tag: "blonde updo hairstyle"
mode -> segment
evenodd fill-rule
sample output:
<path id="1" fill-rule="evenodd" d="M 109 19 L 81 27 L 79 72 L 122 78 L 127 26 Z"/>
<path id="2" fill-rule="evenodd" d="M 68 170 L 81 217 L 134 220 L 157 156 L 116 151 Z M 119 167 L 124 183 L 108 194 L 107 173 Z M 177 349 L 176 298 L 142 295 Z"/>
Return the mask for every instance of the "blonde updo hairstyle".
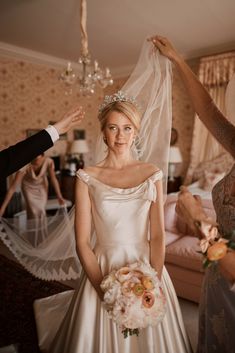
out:
<path id="1" fill-rule="evenodd" d="M 116 101 L 109 104 L 99 113 L 98 118 L 100 122 L 101 127 L 101 131 L 104 131 L 104 129 L 106 125 L 109 114 L 113 112 L 118 112 L 124 114 L 130 121 L 133 125 L 137 133 L 139 132 L 140 128 L 140 124 L 141 118 L 140 113 L 134 104 L 130 102 L 126 101 Z"/>

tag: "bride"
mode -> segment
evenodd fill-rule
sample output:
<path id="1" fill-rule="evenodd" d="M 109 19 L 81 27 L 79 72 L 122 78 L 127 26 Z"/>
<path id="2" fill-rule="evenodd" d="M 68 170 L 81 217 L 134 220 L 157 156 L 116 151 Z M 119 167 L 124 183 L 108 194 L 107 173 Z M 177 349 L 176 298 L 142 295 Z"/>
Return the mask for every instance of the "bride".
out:
<path id="1" fill-rule="evenodd" d="M 164 265 L 165 238 L 163 208 L 166 187 L 171 125 L 171 62 L 152 49 L 153 45 L 146 41 L 135 69 L 121 91 L 111 96 L 106 96 L 100 108 L 98 117 L 101 125 L 101 131 L 96 150 L 98 162 L 95 166 L 77 172 L 75 216 L 75 238 L 72 231 L 72 219 L 61 223 L 37 249 L 32 249 L 27 245 L 22 253 L 22 245 L 19 240 L 19 247 L 13 251 L 27 269 L 40 278 L 61 280 L 70 278 L 77 279 L 77 289 L 39 300 L 34 303 L 35 318 L 37 325 L 39 345 L 42 352 L 53 353 L 181 353 L 192 352 L 184 326 L 177 298 L 172 284 Z M 140 260 L 147 261 L 156 271 L 165 295 L 167 311 L 162 321 L 155 327 L 150 326 L 141 330 L 139 336 L 131 336 L 124 339 L 121 330 L 109 317 L 103 302 L 103 293 L 100 287 L 102 279 L 112 270 Z M 10 249 L 16 247 L 6 231 L 0 235 Z M 82 274 L 78 273 L 82 266 Z"/>
<path id="2" fill-rule="evenodd" d="M 77 289 L 68 294 L 64 293 L 40 300 L 35 304 L 36 318 L 39 329 L 39 343 L 43 352 L 58 353 L 177 353 L 192 352 L 185 330 L 177 298 L 169 276 L 164 266 L 165 239 L 163 205 L 164 201 L 163 172 L 158 165 L 141 161 L 133 157 L 140 150 L 136 146 L 138 137 L 141 133 L 143 118 L 140 113 L 135 98 L 124 91 L 120 91 L 111 96 L 106 96 L 104 102 L 101 106 L 98 117 L 101 127 L 101 139 L 106 147 L 106 157 L 94 166 L 77 172 L 75 216 L 76 250 L 83 268 L 83 273 Z M 101 281 L 110 271 L 140 260 L 149 262 L 156 271 L 165 293 L 167 310 L 163 321 L 155 327 L 149 327 L 142 329 L 139 336 L 132 336 L 124 339 L 121 330 L 109 317 L 104 306 L 103 299 L 104 295 L 100 287 Z M 96 239 L 95 246 L 91 246 L 92 223 L 94 226 Z"/>

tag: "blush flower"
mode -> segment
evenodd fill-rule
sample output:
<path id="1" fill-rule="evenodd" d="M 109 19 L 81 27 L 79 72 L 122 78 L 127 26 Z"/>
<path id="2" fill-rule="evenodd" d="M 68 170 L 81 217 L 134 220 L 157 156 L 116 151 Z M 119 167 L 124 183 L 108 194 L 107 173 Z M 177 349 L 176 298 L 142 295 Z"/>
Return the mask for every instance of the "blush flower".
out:
<path id="1" fill-rule="evenodd" d="M 142 298 L 142 302 L 144 306 L 144 307 L 149 308 L 151 308 L 153 305 L 155 301 L 154 295 L 149 291 L 145 291 Z"/>
<path id="2" fill-rule="evenodd" d="M 131 271 L 129 267 L 126 266 L 121 268 L 116 272 L 116 278 L 117 278 L 119 282 L 123 282 L 129 279 L 130 277 L 131 279 Z"/>

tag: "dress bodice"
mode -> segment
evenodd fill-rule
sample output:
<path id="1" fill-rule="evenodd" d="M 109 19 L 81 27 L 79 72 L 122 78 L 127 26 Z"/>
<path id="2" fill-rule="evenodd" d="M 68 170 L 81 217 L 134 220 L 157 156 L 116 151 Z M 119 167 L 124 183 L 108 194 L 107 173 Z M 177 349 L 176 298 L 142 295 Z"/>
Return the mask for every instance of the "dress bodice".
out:
<path id="1" fill-rule="evenodd" d="M 221 233 L 224 237 L 231 236 L 232 231 L 235 229 L 235 194 L 234 197 L 231 193 L 232 191 L 232 187 L 235 182 L 235 163 L 230 172 L 221 180 L 214 186 L 212 193 L 213 202 L 216 214 L 219 227 L 220 235 Z"/>
<path id="2" fill-rule="evenodd" d="M 148 178 L 141 184 L 131 188 L 120 188 L 112 187 L 87 174 L 87 173 L 80 169 L 76 175 L 88 185 L 92 208 L 92 215 L 98 243 L 104 246 L 111 246 L 129 244 L 139 243 L 147 241 L 148 227 L 148 214 L 150 207 L 152 201 L 156 201 L 157 196 L 154 182 L 162 178 L 162 172 L 158 171 Z"/>
<path id="3" fill-rule="evenodd" d="M 35 172 L 32 165 L 30 164 L 26 167 L 25 172 L 24 179 L 23 177 L 22 184 L 23 186 L 26 185 L 30 187 L 36 186 L 40 184 L 44 184 L 46 188 L 48 186 L 47 173 L 49 166 L 51 166 L 53 164 L 53 160 L 51 158 L 47 157 L 46 157 L 38 173 L 35 173 Z"/>

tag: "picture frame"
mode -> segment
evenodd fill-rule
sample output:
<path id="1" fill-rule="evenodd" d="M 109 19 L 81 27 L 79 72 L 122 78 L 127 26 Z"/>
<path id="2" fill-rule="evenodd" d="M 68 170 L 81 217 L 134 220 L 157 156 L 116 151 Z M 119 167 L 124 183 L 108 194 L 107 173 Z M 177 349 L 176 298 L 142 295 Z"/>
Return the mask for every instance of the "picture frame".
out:
<path id="1" fill-rule="evenodd" d="M 178 139 L 178 132 L 173 126 L 171 129 L 171 133 L 170 146 L 174 146 L 176 143 Z"/>
<path id="2" fill-rule="evenodd" d="M 74 140 L 85 140 L 86 138 L 85 130 L 84 129 L 80 129 L 78 130 L 74 130 L 73 132 L 74 136 Z"/>

